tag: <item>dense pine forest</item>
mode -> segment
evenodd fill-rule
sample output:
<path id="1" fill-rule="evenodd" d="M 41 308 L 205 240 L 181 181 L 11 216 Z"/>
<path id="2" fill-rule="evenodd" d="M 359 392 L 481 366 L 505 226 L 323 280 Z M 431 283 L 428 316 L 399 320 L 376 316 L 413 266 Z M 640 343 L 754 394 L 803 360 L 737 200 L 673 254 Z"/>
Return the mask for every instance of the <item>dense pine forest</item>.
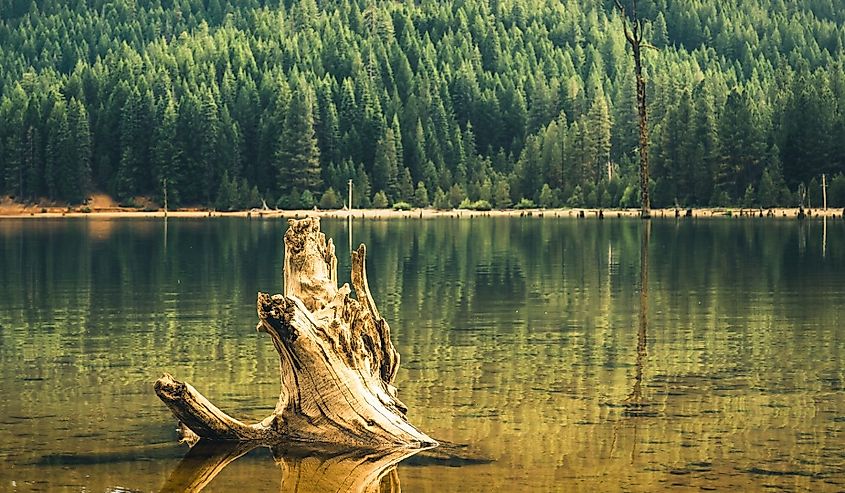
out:
<path id="1" fill-rule="evenodd" d="M 463 0 L 412 2 L 355 0 L 0 0 L 0 191 L 20 201 L 49 200 L 81 204 L 92 191 L 105 191 L 128 205 L 139 195 L 161 201 L 166 188 L 170 206 L 207 205 L 223 210 L 268 204 L 283 207 L 339 207 L 349 179 L 355 183 L 355 207 L 385 206 L 402 201 L 421 206 L 448 207 L 485 202 L 497 208 L 532 203 L 542 206 L 637 207 L 637 127 L 633 62 L 612 0 Z M 845 9 L 836 0 L 640 0 L 649 47 L 644 53 L 651 129 L 652 202 L 654 206 L 817 206 L 821 200 L 821 175 L 827 175 L 829 204 L 845 207 Z"/>

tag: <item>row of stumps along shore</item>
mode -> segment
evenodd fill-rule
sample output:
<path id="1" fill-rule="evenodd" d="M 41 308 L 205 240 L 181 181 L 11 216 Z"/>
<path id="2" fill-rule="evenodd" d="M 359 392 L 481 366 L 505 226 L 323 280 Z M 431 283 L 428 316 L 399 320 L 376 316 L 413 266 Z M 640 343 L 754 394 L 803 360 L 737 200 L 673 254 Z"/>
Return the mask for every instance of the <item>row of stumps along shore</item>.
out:
<path id="1" fill-rule="evenodd" d="M 835 213 L 828 215 L 819 210 L 799 208 L 796 212 L 773 209 L 751 208 L 741 208 L 737 210 L 727 209 L 710 209 L 700 210 L 675 208 L 669 209 L 652 210 L 649 218 L 673 218 L 719 217 L 756 218 L 783 218 L 794 217 L 800 220 L 815 217 L 845 218 L 845 208 L 839 216 Z M 614 211 L 619 219 L 626 216 L 633 217 L 630 213 L 600 209 L 586 209 L 552 210 L 536 209 L 520 211 L 518 217 L 575 217 L 581 219 L 592 217 L 602 220 L 612 215 Z M 440 217 L 457 218 L 464 217 L 465 213 L 467 217 L 489 217 L 495 215 L 489 211 L 473 211 L 453 210 L 444 212 Z M 358 215 L 362 220 L 367 218 L 376 220 L 396 218 L 396 215 L 368 215 L 362 212 Z M 336 214 L 329 214 L 323 217 L 342 218 L 355 217 L 354 211 L 347 211 Z M 416 216 L 421 219 L 425 217 L 420 209 L 418 213 L 409 211 L 398 218 L 410 219 Z M 308 216 L 295 213 L 290 217 L 300 219 Z M 258 213 L 260 218 L 266 214 Z M 246 215 L 251 218 L 251 213 Z"/>

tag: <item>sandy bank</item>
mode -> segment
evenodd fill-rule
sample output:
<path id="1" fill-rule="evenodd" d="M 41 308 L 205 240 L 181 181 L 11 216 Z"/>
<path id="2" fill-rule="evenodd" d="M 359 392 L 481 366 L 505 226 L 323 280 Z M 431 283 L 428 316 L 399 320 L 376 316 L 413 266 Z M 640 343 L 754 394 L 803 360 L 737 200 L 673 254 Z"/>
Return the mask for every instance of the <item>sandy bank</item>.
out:
<path id="1" fill-rule="evenodd" d="M 487 211 L 416 209 L 408 211 L 397 211 L 386 209 L 325 210 L 300 210 L 266 211 L 257 209 L 249 211 L 223 212 L 196 210 L 179 210 L 166 212 L 166 216 L 178 218 L 231 217 L 276 218 L 301 218 L 307 216 L 316 216 L 326 218 L 348 218 L 351 214 L 354 218 L 371 219 L 422 219 L 444 217 L 549 217 L 598 218 L 601 214 L 605 218 L 638 217 L 639 213 L 638 209 L 554 209 L 498 210 Z M 144 211 L 115 207 L 84 209 L 78 207 L 69 209 L 57 207 L 26 206 L 19 204 L 3 204 L 0 208 L 0 218 L 49 218 L 72 217 L 107 218 L 146 218 L 165 217 L 164 211 Z M 691 211 L 692 218 L 757 217 L 787 219 L 797 219 L 798 208 L 781 208 L 768 210 L 750 209 L 732 209 L 698 208 Z M 688 211 L 671 209 L 653 209 L 652 218 L 684 218 Z M 806 210 L 810 218 L 828 217 L 833 218 L 843 218 L 843 209 L 814 210 Z"/>

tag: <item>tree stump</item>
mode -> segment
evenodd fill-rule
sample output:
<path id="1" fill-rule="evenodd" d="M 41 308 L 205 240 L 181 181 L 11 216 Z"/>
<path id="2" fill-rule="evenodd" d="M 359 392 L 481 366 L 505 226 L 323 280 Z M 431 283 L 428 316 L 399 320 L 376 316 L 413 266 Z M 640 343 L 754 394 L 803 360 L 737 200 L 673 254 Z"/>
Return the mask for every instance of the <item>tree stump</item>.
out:
<path id="1" fill-rule="evenodd" d="M 319 218 L 307 218 L 302 220 L 289 220 L 289 228 L 285 235 L 284 294 L 271 295 L 259 292 L 257 301 L 258 331 L 268 333 L 280 357 L 281 395 L 272 414 L 260 422 L 248 425 L 224 413 L 187 383 L 179 382 L 167 373 L 154 384 L 156 392 L 194 439 L 252 441 L 268 443 L 293 442 L 342 445 L 377 450 L 396 448 L 425 448 L 436 446 L 437 442 L 410 424 L 406 417 L 407 407 L 399 400 L 393 383 L 399 363 L 399 356 L 390 339 L 390 328 L 378 311 L 369 289 L 366 273 L 366 247 L 362 244 L 352 255 L 351 278 L 355 293 L 354 299 L 348 284 L 337 287 L 337 261 L 333 242 L 320 232 Z"/>

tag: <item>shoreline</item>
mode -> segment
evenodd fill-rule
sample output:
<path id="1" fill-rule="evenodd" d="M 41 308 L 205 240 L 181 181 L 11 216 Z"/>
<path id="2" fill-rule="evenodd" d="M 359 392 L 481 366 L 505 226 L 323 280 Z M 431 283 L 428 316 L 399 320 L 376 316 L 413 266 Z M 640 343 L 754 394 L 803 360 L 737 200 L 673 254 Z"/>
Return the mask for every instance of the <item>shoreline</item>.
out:
<path id="1" fill-rule="evenodd" d="M 424 209 L 413 209 L 406 211 L 386 209 L 322 210 L 262 210 L 258 209 L 228 212 L 222 212 L 203 210 L 149 211 L 110 208 L 104 209 L 92 209 L 87 213 L 76 207 L 69 211 L 65 208 L 48 207 L 45 213 L 37 206 L 0 207 L 0 219 L 71 218 L 87 217 L 101 219 L 124 218 L 215 218 L 219 217 L 270 218 L 300 218 L 308 216 L 316 216 L 321 218 L 344 219 L 351 217 L 361 219 L 418 219 L 441 218 L 507 217 L 598 218 L 639 218 L 639 209 L 601 209 L 579 208 L 542 209 L 538 208 L 520 210 L 514 209 L 483 211 L 460 209 L 446 210 Z M 749 209 L 715 208 L 693 208 L 689 217 L 686 209 L 652 209 L 652 219 L 671 218 L 755 218 L 798 219 L 799 208 Z M 843 218 L 844 209 L 806 209 L 807 219 L 828 217 L 833 218 Z"/>

